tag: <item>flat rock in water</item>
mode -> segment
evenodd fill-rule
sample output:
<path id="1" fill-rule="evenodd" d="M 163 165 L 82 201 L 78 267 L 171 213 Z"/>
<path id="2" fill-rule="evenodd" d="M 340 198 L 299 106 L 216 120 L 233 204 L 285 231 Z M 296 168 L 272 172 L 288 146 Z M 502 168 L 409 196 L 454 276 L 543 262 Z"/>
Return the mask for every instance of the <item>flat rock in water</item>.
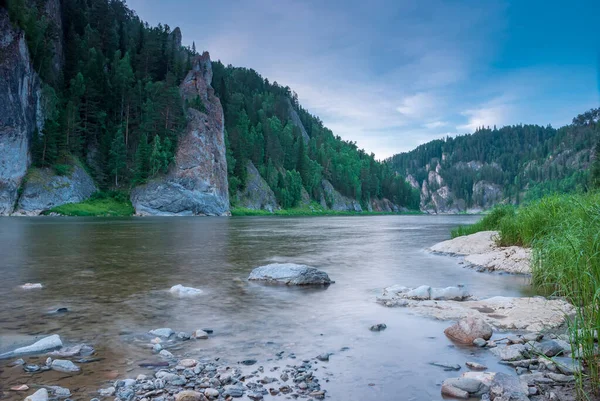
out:
<path id="1" fill-rule="evenodd" d="M 25 401 L 47 401 L 48 399 L 48 392 L 45 388 L 41 388 L 41 389 L 37 391 L 31 395 L 25 398 Z"/>
<path id="2" fill-rule="evenodd" d="M 0 354 L 0 359 L 4 359 L 11 358 L 17 356 L 36 354 L 44 353 L 62 347 L 62 342 L 59 335 L 56 334 L 43 338 L 31 345 L 15 349 L 15 350 L 2 354 Z"/>
<path id="3" fill-rule="evenodd" d="M 483 371 L 488 369 L 488 367 L 482 364 L 476 363 L 478 362 L 472 362 L 470 361 L 465 363 L 465 365 L 470 369 L 477 371 Z"/>
<path id="4" fill-rule="evenodd" d="M 527 349 L 525 345 L 519 344 L 515 344 L 502 347 L 497 347 L 492 349 L 491 352 L 497 356 L 503 361 L 515 361 L 523 359 L 528 355 Z"/>
<path id="5" fill-rule="evenodd" d="M 333 282 L 326 273 L 315 268 L 309 266 L 290 263 L 276 263 L 255 268 L 249 276 L 248 280 L 257 281 L 265 281 L 271 283 L 275 283 L 289 285 L 327 285 Z"/>
<path id="6" fill-rule="evenodd" d="M 168 328 L 158 328 L 160 329 L 155 329 L 150 331 L 149 333 L 156 336 L 165 338 L 169 338 L 170 336 L 174 334 L 174 332 L 172 329 Z"/>
<path id="7" fill-rule="evenodd" d="M 449 378 L 444 381 L 444 385 L 448 385 L 462 390 L 467 392 L 472 396 L 480 396 L 489 390 L 489 387 L 479 380 L 473 378 L 463 377 L 456 378 Z"/>
<path id="8" fill-rule="evenodd" d="M 81 369 L 76 365 L 72 362 L 68 360 L 62 360 L 58 359 L 52 361 L 51 368 L 53 370 L 66 373 L 76 373 L 80 371 Z"/>
<path id="9" fill-rule="evenodd" d="M 38 289 L 42 289 L 43 287 L 44 286 L 40 283 L 27 283 L 22 285 L 19 287 L 25 290 Z"/>
<path id="10" fill-rule="evenodd" d="M 440 367 L 444 369 L 446 371 L 457 371 L 461 369 L 461 366 L 457 364 L 453 364 L 440 362 L 430 362 L 430 365 Z"/>
<path id="11" fill-rule="evenodd" d="M 194 297 L 202 294 L 204 292 L 201 290 L 196 288 L 190 287 L 186 287 L 180 284 L 179 284 L 170 288 L 170 293 L 176 296 L 184 298 L 187 297 Z"/>
<path id="12" fill-rule="evenodd" d="M 541 342 L 534 345 L 534 349 L 538 352 L 548 357 L 552 357 L 564 353 L 565 349 L 558 341 L 552 340 L 545 340 Z"/>
<path id="13" fill-rule="evenodd" d="M 447 384 L 443 384 L 441 388 L 441 394 L 445 396 L 457 399 L 467 399 L 470 397 L 468 392 Z"/>
<path id="14" fill-rule="evenodd" d="M 374 331 L 377 332 L 385 330 L 387 327 L 387 325 L 383 323 L 379 323 L 381 324 L 377 324 L 370 327 L 370 331 Z"/>

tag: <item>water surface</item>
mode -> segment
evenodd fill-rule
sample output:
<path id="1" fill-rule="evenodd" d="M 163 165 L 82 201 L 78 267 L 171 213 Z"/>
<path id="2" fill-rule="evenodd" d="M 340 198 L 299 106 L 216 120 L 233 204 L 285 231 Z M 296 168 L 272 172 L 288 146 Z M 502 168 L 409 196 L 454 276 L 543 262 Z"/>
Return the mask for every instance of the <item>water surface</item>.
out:
<path id="1" fill-rule="evenodd" d="M 54 372 L 31 375 L 0 360 L 0 399 L 23 399 L 6 390 L 14 384 L 55 384 L 70 388 L 76 399 L 90 399 L 98 388 L 106 386 L 115 375 L 124 378 L 148 371 L 137 367 L 137 362 L 153 358 L 145 342 L 134 341 L 136 336 L 156 327 L 170 327 L 177 331 L 191 331 L 202 327 L 215 330 L 210 340 L 187 342 L 172 353 L 196 357 L 218 357 L 230 364 L 252 357 L 267 365 L 277 352 L 285 351 L 283 364 L 297 362 L 286 357 L 294 352 L 301 361 L 325 352 L 335 353 L 319 371 L 331 400 L 441 400 L 439 386 L 444 378 L 457 375 L 427 364 L 435 360 L 462 364 L 469 359 L 485 363 L 498 372 L 505 369 L 481 350 L 453 347 L 442 332 L 450 324 L 414 315 L 407 309 L 382 307 L 374 302 L 382 288 L 394 284 L 444 286 L 463 284 L 476 296 L 521 295 L 528 281 L 521 277 L 480 273 L 461 267 L 459 259 L 429 254 L 424 249 L 449 237 L 450 228 L 477 220 L 472 216 L 355 216 L 341 217 L 132 218 L 122 219 L 52 218 L 0 218 L 0 352 L 39 336 L 58 332 L 66 343 L 91 343 L 103 361 L 82 365 L 83 373 L 72 377 Z M 245 280 L 253 267 L 274 262 L 306 263 L 325 270 L 336 283 L 326 288 L 291 288 L 250 283 Z M 193 299 L 175 299 L 167 290 L 176 283 L 203 289 L 204 295 Z M 44 290 L 24 291 L 17 286 L 27 282 L 43 282 Z M 386 322 L 388 329 L 379 333 L 369 332 L 369 325 Z M 47 311 L 64 306 L 70 311 L 63 315 L 49 315 Z M 41 363 L 45 358 L 26 358 L 28 362 Z"/>

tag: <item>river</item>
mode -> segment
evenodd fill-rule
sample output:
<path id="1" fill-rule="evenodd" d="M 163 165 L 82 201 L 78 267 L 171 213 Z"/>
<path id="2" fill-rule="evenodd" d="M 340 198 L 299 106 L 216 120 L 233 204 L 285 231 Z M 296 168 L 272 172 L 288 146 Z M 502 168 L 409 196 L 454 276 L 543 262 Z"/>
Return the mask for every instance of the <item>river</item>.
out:
<path id="1" fill-rule="evenodd" d="M 408 309 L 383 307 L 374 302 L 381 289 L 392 284 L 444 286 L 464 284 L 474 296 L 521 296 L 527 289 L 527 280 L 523 277 L 482 273 L 462 267 L 457 258 L 429 254 L 425 248 L 448 238 L 451 227 L 476 221 L 476 216 L 355 216 L 291 218 L 267 217 L 202 218 L 0 218 L 0 353 L 31 341 L 37 336 L 57 333 L 68 344 L 85 342 L 95 347 L 100 361 L 82 365 L 83 374 L 71 376 L 55 372 L 28 374 L 19 367 L 9 367 L 10 360 L 0 362 L 0 399 L 20 400 L 25 397 L 6 390 L 15 384 L 51 384 L 70 388 L 74 399 L 93 399 L 98 388 L 107 386 L 116 375 L 122 379 L 149 372 L 136 365 L 152 356 L 146 344 L 135 337 L 157 327 L 169 327 L 182 332 L 206 327 L 215 330 L 210 339 L 184 342 L 173 354 L 215 358 L 232 364 L 252 357 L 267 366 L 278 351 L 297 354 L 298 359 L 311 358 L 323 352 L 334 352 L 321 371 L 329 381 L 322 384 L 331 400 L 441 400 L 439 383 L 457 373 L 445 371 L 428 363 L 438 361 L 462 364 L 469 359 L 487 364 L 497 371 L 508 371 L 484 351 L 453 346 L 442 331 L 450 324 L 411 314 Z M 274 262 L 291 262 L 312 265 L 326 271 L 336 283 L 326 288 L 288 288 L 245 281 L 253 267 Z M 167 290 L 176 283 L 202 289 L 205 293 L 194 299 L 176 299 Z M 17 287 L 25 282 L 43 283 L 44 289 L 26 291 Z M 388 325 L 388 329 L 374 334 L 367 329 L 378 322 Z M 63 306 L 70 311 L 61 315 L 47 313 Z M 42 364 L 46 357 L 28 357 L 27 362 Z"/>

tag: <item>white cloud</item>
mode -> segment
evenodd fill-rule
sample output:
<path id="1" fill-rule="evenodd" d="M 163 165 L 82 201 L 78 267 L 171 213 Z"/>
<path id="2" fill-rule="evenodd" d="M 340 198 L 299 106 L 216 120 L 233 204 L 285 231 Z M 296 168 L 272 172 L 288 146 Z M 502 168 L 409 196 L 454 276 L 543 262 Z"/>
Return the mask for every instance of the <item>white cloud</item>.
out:
<path id="1" fill-rule="evenodd" d="M 448 123 L 444 121 L 435 121 L 431 122 L 423 124 L 424 127 L 429 129 L 433 129 L 443 127 L 448 125 Z"/>
<path id="2" fill-rule="evenodd" d="M 438 102 L 432 94 L 423 92 L 404 98 L 401 105 L 395 110 L 404 115 L 413 118 L 420 118 L 427 115 L 431 115 L 437 111 L 436 108 Z"/>
<path id="3" fill-rule="evenodd" d="M 467 110 L 461 114 L 469 118 L 468 119 L 467 123 L 462 125 L 457 126 L 457 130 L 462 130 L 469 133 L 473 132 L 478 128 L 484 126 L 486 127 L 495 125 L 499 126 L 509 123 L 512 109 L 509 104 L 500 104 L 494 105 L 485 106 L 480 108 Z"/>

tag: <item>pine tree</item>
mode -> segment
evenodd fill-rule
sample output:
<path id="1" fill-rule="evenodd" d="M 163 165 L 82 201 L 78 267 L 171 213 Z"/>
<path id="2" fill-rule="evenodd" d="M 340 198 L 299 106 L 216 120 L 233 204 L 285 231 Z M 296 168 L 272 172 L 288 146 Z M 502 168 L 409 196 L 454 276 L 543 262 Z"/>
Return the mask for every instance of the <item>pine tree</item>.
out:
<path id="1" fill-rule="evenodd" d="M 143 134 L 139 141 L 135 156 L 136 160 L 135 181 L 138 183 L 142 183 L 146 182 L 150 172 L 150 146 L 148 143 L 148 139 L 146 134 Z"/>
<path id="2" fill-rule="evenodd" d="M 109 168 L 111 173 L 115 178 L 115 187 L 119 187 L 119 175 L 123 176 L 126 165 L 126 149 L 124 141 L 123 131 L 120 127 L 111 144 L 109 155 Z"/>

